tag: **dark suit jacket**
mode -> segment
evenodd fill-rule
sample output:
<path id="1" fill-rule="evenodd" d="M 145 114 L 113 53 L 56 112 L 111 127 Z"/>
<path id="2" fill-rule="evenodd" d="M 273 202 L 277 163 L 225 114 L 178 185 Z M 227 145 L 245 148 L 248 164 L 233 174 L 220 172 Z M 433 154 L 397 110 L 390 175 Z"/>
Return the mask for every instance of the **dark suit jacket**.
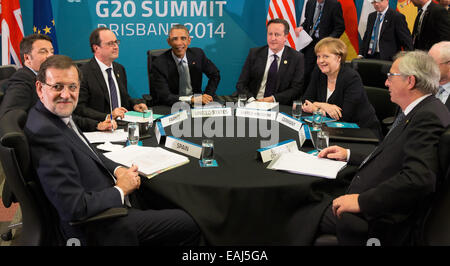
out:
<path id="1" fill-rule="evenodd" d="M 416 39 L 414 43 L 414 48 L 422 50 L 429 50 L 432 46 L 432 45 L 441 41 L 450 41 L 450 18 L 447 10 L 438 4 L 431 2 L 426 11 L 425 12 L 422 23 L 422 28 L 419 35 Z M 416 26 L 413 30 L 413 35 L 417 31 Z M 418 15 L 415 20 L 419 19 Z"/>
<path id="2" fill-rule="evenodd" d="M 100 68 L 94 56 L 88 63 L 84 64 L 81 70 L 83 74 L 83 79 L 81 83 L 78 106 L 77 107 L 75 113 L 85 117 L 88 117 L 98 121 L 102 121 L 106 119 L 107 114 L 111 113 L 111 108 L 108 88 Z M 127 79 L 124 67 L 118 63 L 113 62 L 113 66 L 114 72 L 119 88 L 121 103 L 121 107 L 124 107 L 128 110 L 133 110 L 133 106 L 139 102 L 130 98 L 127 89 Z"/>
<path id="3" fill-rule="evenodd" d="M 380 145 L 376 148 L 367 162 L 361 166 L 349 187 L 347 194 L 359 193 L 359 203 L 362 214 L 370 223 L 376 220 L 400 226 L 391 231 L 385 231 L 393 244 L 403 241 L 420 214 L 421 207 L 426 209 L 430 206 L 421 206 L 431 194 L 436 190 L 436 174 L 439 170 L 437 147 L 441 135 L 450 123 L 450 114 L 447 108 L 434 96 L 429 96 L 419 103 L 394 130 L 388 134 Z M 364 156 L 351 152 L 350 163 L 359 164 Z"/>
<path id="4" fill-rule="evenodd" d="M 413 50 L 412 40 L 410 32 L 407 25 L 406 20 L 404 15 L 390 8 L 388 8 L 383 19 L 383 21 L 379 37 L 379 43 L 380 59 L 385 60 L 392 60 L 393 56 L 404 48 L 404 50 Z M 359 50 L 359 54 L 365 57 L 367 57 L 373 29 L 377 15 L 377 12 L 373 12 L 369 14 L 366 31 L 365 32 L 362 43 Z"/>
<path id="5" fill-rule="evenodd" d="M 152 89 L 156 89 L 157 98 L 157 102 L 170 106 L 179 100 L 179 76 L 177 66 L 172 56 L 172 50 L 170 49 L 163 54 L 155 59 L 152 64 L 151 72 L 151 79 Z M 214 97 L 220 80 L 220 73 L 214 63 L 207 58 L 203 50 L 199 48 L 187 48 L 186 55 L 188 61 L 189 73 L 191 80 L 192 89 L 194 94 L 207 94 Z M 203 72 L 208 78 L 208 83 L 203 93 L 202 91 L 202 80 Z"/>
<path id="6" fill-rule="evenodd" d="M 303 91 L 304 61 L 304 55 L 289 47 L 285 46 L 279 65 L 276 90 L 273 96 L 275 97 L 276 101 L 282 104 L 291 104 L 293 100 L 298 98 L 302 95 Z M 236 88 L 239 93 L 247 93 L 256 98 L 261 85 L 268 57 L 268 45 L 256 48 L 251 48 L 241 72 Z"/>
<path id="7" fill-rule="evenodd" d="M 358 73 L 349 66 L 341 66 L 337 77 L 335 89 L 328 101 L 329 104 L 334 104 L 342 108 L 342 121 L 357 123 L 361 127 L 371 128 L 377 133 L 380 126 L 374 108 L 369 102 L 360 77 Z M 327 90 L 327 76 L 321 72 L 319 68 L 316 66 L 313 71 L 309 85 L 302 99 L 311 101 L 326 102 Z"/>
<path id="8" fill-rule="evenodd" d="M 36 105 L 30 110 L 24 130 L 29 142 L 33 166 L 36 171 L 43 189 L 47 197 L 56 209 L 61 219 L 63 228 L 70 231 L 69 221 L 80 220 L 94 215 L 109 208 L 122 206 L 120 192 L 114 187 L 114 181 L 111 174 L 118 165 L 100 154 L 95 155 L 81 139 L 60 118 L 48 111 L 39 100 Z M 51 146 L 51 152 L 48 151 Z"/>
<path id="9" fill-rule="evenodd" d="M 319 40 L 328 37 L 332 37 L 339 38 L 345 30 L 345 26 L 341 4 L 336 0 L 325 0 L 322 16 L 318 26 L 319 30 Z M 305 20 L 302 26 L 305 31 L 309 34 L 310 30 L 314 27 L 313 26 L 314 13 L 316 8 L 317 0 L 308 0 L 305 11 Z"/>
<path id="10" fill-rule="evenodd" d="M 0 118 L 7 112 L 14 109 L 21 109 L 28 112 L 31 107 L 38 101 L 38 97 L 35 84 L 36 82 L 36 76 L 32 70 L 27 67 L 23 67 L 17 71 L 11 76 L 6 85 L 6 91 L 0 107 Z M 97 126 L 98 122 L 94 120 L 77 116 L 75 115 L 73 119 L 80 128 L 84 131 L 95 131 Z"/>

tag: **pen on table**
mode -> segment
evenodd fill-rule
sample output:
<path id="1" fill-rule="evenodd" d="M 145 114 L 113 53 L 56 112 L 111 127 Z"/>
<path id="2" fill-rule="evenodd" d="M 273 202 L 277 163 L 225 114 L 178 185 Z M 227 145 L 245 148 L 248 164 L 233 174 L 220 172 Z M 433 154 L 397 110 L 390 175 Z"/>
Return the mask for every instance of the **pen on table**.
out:
<path id="1" fill-rule="evenodd" d="M 115 132 L 114 131 L 113 116 L 111 112 L 110 116 L 111 128 L 111 132 Z"/>

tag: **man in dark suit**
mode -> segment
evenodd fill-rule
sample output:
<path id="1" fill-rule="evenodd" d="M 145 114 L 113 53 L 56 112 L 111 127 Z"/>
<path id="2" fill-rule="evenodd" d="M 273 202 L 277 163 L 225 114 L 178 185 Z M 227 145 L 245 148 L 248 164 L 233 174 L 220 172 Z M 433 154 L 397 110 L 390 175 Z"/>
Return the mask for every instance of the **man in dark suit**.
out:
<path id="1" fill-rule="evenodd" d="M 412 40 L 410 32 L 404 15 L 390 8 L 389 7 L 389 0 L 375 0 L 372 3 L 376 11 L 369 14 L 368 18 L 367 27 L 359 51 L 359 55 L 366 58 L 371 58 L 391 61 L 395 54 L 403 49 L 406 50 L 413 50 Z"/>
<path id="2" fill-rule="evenodd" d="M 415 22 L 412 35 L 413 41 L 413 45 L 415 49 L 426 50 L 426 51 L 430 49 L 432 45 L 441 41 L 450 41 L 450 18 L 446 9 L 430 0 L 412 0 L 413 4 L 418 8 L 418 13 Z"/>
<path id="3" fill-rule="evenodd" d="M 305 84 L 308 85 L 310 75 L 316 63 L 316 56 L 314 50 L 314 48 L 318 41 L 326 37 L 340 38 L 345 30 L 345 26 L 341 4 L 336 0 L 308 0 L 305 9 L 305 19 L 301 27 L 297 28 L 296 31 L 306 30 L 313 40 L 311 43 L 302 50 L 305 56 Z"/>
<path id="4" fill-rule="evenodd" d="M 170 106 L 179 101 L 191 103 L 198 102 L 205 104 L 212 102 L 220 80 L 220 75 L 219 71 L 212 61 L 207 58 L 203 50 L 199 48 L 189 48 L 191 41 L 189 34 L 189 30 L 183 25 L 177 24 L 170 29 L 167 41 L 171 48 L 153 61 L 151 71 L 151 77 L 152 89 L 156 89 L 157 102 Z M 208 78 L 208 83 L 203 93 L 202 91 L 202 77 L 204 73 Z M 195 94 L 202 94 L 194 97 Z"/>
<path id="5" fill-rule="evenodd" d="M 83 78 L 81 86 L 79 104 L 75 113 L 85 117 L 88 117 L 98 121 L 103 121 L 110 113 L 113 119 L 123 118 L 125 113 L 129 110 L 141 112 L 147 109 L 147 106 L 139 100 L 132 99 L 128 94 L 126 73 L 124 67 L 120 64 L 113 61 L 119 57 L 119 42 L 113 32 L 106 28 L 101 27 L 94 30 L 90 36 L 90 41 L 91 49 L 95 56 L 82 67 Z"/>
<path id="6" fill-rule="evenodd" d="M 53 48 L 51 38 L 45 35 L 37 34 L 32 34 L 23 38 L 20 44 L 20 56 L 23 63 L 24 67 L 15 72 L 5 84 L 5 94 L 0 107 L 0 117 L 12 110 L 21 109 L 27 112 L 38 100 L 35 84 L 36 82 L 36 76 L 42 62 L 46 60 L 49 56 L 53 55 Z M 74 119 L 83 131 L 110 130 L 112 126 L 117 127 L 117 125 L 108 121 L 98 122 L 91 119 L 74 116 Z M 4 205 L 8 208 L 14 200 L 6 182 L 3 188 L 3 193 L 2 197 Z"/>
<path id="7" fill-rule="evenodd" d="M 440 101 L 446 105 L 450 111 L 450 41 L 444 41 L 433 45 L 428 53 L 434 60 L 438 64 L 440 71 L 440 75 L 439 88 L 436 96 Z"/>
<path id="8" fill-rule="evenodd" d="M 141 210 L 132 207 L 129 198 L 133 193 L 137 193 L 141 182 L 137 166 L 126 168 L 108 159 L 95 151 L 73 121 L 71 115 L 78 102 L 81 75 L 77 67 L 68 56 L 56 55 L 48 58 L 42 65 L 36 85 L 40 101 L 30 110 L 24 131 L 29 141 L 32 161 L 41 185 L 47 197 L 59 214 L 62 230 L 66 238 L 81 237 L 80 231 L 69 225 L 70 221 L 81 220 L 97 214 L 109 208 L 127 206 L 129 211 L 127 216 L 116 218 L 94 225 L 89 230 L 100 245 L 127 245 L 150 244 L 167 245 L 196 244 L 199 236 L 199 229 L 190 216 L 182 210 L 175 209 L 155 210 Z"/>
<path id="9" fill-rule="evenodd" d="M 289 31 L 289 25 L 284 19 L 273 19 L 268 22 L 267 27 L 267 41 L 268 45 L 250 49 L 236 86 L 238 93 L 247 93 L 250 97 L 254 97 L 257 101 L 270 102 L 279 102 L 282 104 L 291 104 L 294 99 L 298 99 L 303 93 L 304 59 L 303 55 L 295 50 L 285 45 Z"/>
<path id="10" fill-rule="evenodd" d="M 364 159 L 364 156 L 337 146 L 333 146 L 323 150 L 318 156 L 345 161 L 359 166 L 355 176 L 347 190 L 346 194 L 333 200 L 332 204 L 325 211 L 320 226 L 322 232 L 336 234 L 340 244 L 349 245 L 365 245 L 369 238 L 377 238 L 381 241 L 381 245 L 388 245 L 411 244 L 411 238 L 418 223 L 429 207 L 430 201 L 439 181 L 437 177 L 439 167 L 437 149 L 440 137 L 450 123 L 450 112 L 434 95 L 439 77 L 439 70 L 432 58 L 422 51 L 403 52 L 396 56 L 386 82 L 391 95 L 391 101 L 399 105 L 402 111 L 398 116 L 391 130 L 375 150 Z"/>

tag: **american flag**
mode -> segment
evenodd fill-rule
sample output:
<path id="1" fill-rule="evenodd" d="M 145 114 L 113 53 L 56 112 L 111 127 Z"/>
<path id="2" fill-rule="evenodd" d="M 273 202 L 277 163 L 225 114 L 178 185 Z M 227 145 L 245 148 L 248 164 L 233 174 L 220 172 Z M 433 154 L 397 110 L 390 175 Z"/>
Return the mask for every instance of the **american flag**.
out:
<path id="1" fill-rule="evenodd" d="M 0 21 L 2 49 L 2 65 L 15 64 L 21 67 L 20 52 L 19 46 L 24 34 L 20 4 L 19 0 L 0 0 Z"/>
<path id="2" fill-rule="evenodd" d="M 289 24 L 290 28 L 290 32 L 288 36 L 288 44 L 291 48 L 296 49 L 295 42 L 294 43 L 295 34 L 294 30 L 297 26 L 296 25 L 296 19 L 295 4 L 294 0 L 271 0 L 269 6 L 266 23 L 270 20 L 276 18 L 281 18 L 286 20 Z"/>

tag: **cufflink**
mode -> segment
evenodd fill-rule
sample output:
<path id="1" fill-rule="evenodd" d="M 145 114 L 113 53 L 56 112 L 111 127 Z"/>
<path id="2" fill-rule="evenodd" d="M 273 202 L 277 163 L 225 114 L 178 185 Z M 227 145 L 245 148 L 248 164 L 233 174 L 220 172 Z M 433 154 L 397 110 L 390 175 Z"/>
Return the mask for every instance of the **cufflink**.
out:
<path id="1" fill-rule="evenodd" d="M 287 64 L 289 62 L 286 60 L 284 60 L 284 64 Z"/>

